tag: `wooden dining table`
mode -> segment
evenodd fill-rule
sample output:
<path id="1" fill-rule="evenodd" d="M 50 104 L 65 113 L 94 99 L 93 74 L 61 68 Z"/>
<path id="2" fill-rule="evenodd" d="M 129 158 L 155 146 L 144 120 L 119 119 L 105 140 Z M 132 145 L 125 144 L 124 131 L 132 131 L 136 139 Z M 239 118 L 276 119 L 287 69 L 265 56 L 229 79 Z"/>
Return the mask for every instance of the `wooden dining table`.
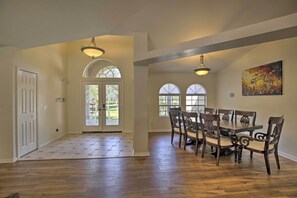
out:
<path id="1" fill-rule="evenodd" d="M 235 134 L 241 132 L 246 132 L 253 131 L 258 129 L 262 129 L 263 127 L 264 126 L 260 124 L 256 124 L 248 123 L 250 124 L 244 123 L 243 123 L 235 121 L 229 121 L 221 120 L 220 123 L 220 129 L 229 130 L 231 133 Z"/>

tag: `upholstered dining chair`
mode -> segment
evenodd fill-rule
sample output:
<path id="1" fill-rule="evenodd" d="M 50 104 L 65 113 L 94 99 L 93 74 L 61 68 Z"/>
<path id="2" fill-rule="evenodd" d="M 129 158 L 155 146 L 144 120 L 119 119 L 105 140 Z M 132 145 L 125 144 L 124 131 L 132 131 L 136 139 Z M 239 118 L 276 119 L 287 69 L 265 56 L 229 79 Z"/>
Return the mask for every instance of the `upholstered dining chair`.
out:
<path id="1" fill-rule="evenodd" d="M 245 111 L 235 110 L 235 121 L 238 121 L 245 124 L 255 124 L 256 118 L 256 112 L 252 111 Z M 246 136 L 248 135 L 252 137 L 253 135 L 253 131 L 247 131 L 249 132 L 244 132 L 236 133 L 237 139 L 238 139 L 242 136 Z M 250 158 L 254 157 L 253 156 L 253 151 L 251 151 L 250 154 Z"/>
<path id="2" fill-rule="evenodd" d="M 270 176 L 271 173 L 269 161 L 269 155 L 270 153 L 274 153 L 278 169 L 280 169 L 280 164 L 278 154 L 278 146 L 281 134 L 284 121 L 284 117 L 282 116 L 280 117 L 270 117 L 268 122 L 268 126 L 267 133 L 263 133 L 259 132 L 255 133 L 254 137 L 246 136 L 244 136 L 240 137 L 239 142 L 240 143 L 239 148 L 239 159 L 241 159 L 242 153 L 242 149 L 244 149 L 263 154 L 264 156 L 267 172 Z"/>
<path id="3" fill-rule="evenodd" d="M 178 134 L 179 136 L 179 149 L 181 146 L 181 140 L 183 135 L 181 120 L 181 111 L 179 110 L 175 110 L 171 109 L 170 111 L 169 109 L 169 113 L 171 128 L 171 144 L 173 144 L 174 134 Z"/>
<path id="4" fill-rule="evenodd" d="M 234 110 L 224 109 L 218 109 L 218 114 L 221 118 L 221 120 L 229 121 L 233 121 L 234 115 Z"/>
<path id="5" fill-rule="evenodd" d="M 218 109 L 218 112 L 217 112 L 220 117 L 221 120 L 229 122 L 230 120 L 232 123 L 234 116 L 234 110 L 224 109 Z M 226 136 L 230 135 L 230 131 L 229 130 L 225 130 L 221 129 L 221 133 Z"/>
<path id="6" fill-rule="evenodd" d="M 231 138 L 227 137 L 221 135 L 220 126 L 220 119 L 219 115 L 205 114 L 200 114 L 200 123 L 202 123 L 203 143 L 202 154 L 202 158 L 204 157 L 205 149 L 206 149 L 206 145 L 210 145 L 211 147 L 215 147 L 217 151 L 216 152 L 216 164 L 218 167 L 220 158 L 220 153 L 221 149 L 225 149 L 233 147 L 236 147 L 236 144 L 234 144 Z M 237 154 L 237 152 L 234 153 Z"/>
<path id="7" fill-rule="evenodd" d="M 182 121 L 184 129 L 184 141 L 185 139 L 184 146 L 184 151 L 186 148 L 188 139 L 194 140 L 196 142 L 195 145 L 195 155 L 199 154 L 198 153 L 198 145 L 199 141 L 203 139 L 203 136 L 201 130 L 199 130 L 198 117 L 198 113 L 196 112 L 187 112 L 183 111 L 182 114 Z"/>

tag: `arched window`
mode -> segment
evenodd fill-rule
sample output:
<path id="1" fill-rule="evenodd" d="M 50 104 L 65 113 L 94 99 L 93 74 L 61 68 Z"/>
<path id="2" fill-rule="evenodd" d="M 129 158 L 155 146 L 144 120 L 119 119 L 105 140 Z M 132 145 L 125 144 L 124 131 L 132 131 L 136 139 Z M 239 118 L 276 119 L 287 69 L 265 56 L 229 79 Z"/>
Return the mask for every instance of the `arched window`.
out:
<path id="1" fill-rule="evenodd" d="M 186 111 L 200 112 L 204 112 L 204 110 L 206 106 L 206 91 L 204 87 L 199 84 L 193 84 L 189 86 L 186 92 Z"/>
<path id="2" fill-rule="evenodd" d="M 175 107 L 179 107 L 180 105 L 180 92 L 179 88 L 176 85 L 169 83 L 162 86 L 159 91 L 159 116 L 163 117 L 164 116 L 168 116 L 169 114 L 169 109 Z"/>
<path id="3" fill-rule="evenodd" d="M 107 66 L 99 70 L 97 74 L 96 73 L 96 78 L 121 78 L 121 74 L 119 70 L 116 66 Z"/>

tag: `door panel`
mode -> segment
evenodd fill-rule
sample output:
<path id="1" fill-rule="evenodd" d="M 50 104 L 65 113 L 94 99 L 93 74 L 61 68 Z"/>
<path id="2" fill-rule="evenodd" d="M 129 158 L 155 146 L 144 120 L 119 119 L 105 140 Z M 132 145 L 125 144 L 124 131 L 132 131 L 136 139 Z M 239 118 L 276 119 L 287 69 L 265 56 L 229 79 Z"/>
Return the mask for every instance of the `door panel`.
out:
<path id="1" fill-rule="evenodd" d="M 37 76 L 35 73 L 33 73 L 21 70 L 18 70 L 18 157 L 20 157 L 36 149 L 37 149 L 37 141 L 36 120 L 36 104 Z"/>

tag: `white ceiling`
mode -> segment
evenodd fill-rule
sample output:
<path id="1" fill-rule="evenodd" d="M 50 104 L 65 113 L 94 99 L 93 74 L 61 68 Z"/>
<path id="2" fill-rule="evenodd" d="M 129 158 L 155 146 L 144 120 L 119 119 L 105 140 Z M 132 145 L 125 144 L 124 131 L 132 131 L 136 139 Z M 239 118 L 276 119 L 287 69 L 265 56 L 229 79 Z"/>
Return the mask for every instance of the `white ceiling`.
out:
<path id="1" fill-rule="evenodd" d="M 157 49 L 174 45 L 178 43 L 195 39 L 209 35 L 279 17 L 291 14 L 297 12 L 297 0 L 259 0 L 255 1 L 247 0 L 138 0 L 47 0 L 40 1 L 32 0 L 0 0 L 0 47 L 5 45 L 12 46 L 19 48 L 27 48 L 64 42 L 76 40 L 89 37 L 109 34 L 114 35 L 126 35 L 135 32 L 147 32 L 149 36 L 149 49 Z M 250 50 L 253 47 L 244 47 L 207 54 L 205 56 L 205 64 L 213 67 L 213 72 L 219 70 L 224 66 L 234 61 L 238 57 Z M 159 72 L 165 71 L 172 72 L 191 72 L 199 62 L 199 57 L 195 56 L 150 65 L 150 71 Z"/>

